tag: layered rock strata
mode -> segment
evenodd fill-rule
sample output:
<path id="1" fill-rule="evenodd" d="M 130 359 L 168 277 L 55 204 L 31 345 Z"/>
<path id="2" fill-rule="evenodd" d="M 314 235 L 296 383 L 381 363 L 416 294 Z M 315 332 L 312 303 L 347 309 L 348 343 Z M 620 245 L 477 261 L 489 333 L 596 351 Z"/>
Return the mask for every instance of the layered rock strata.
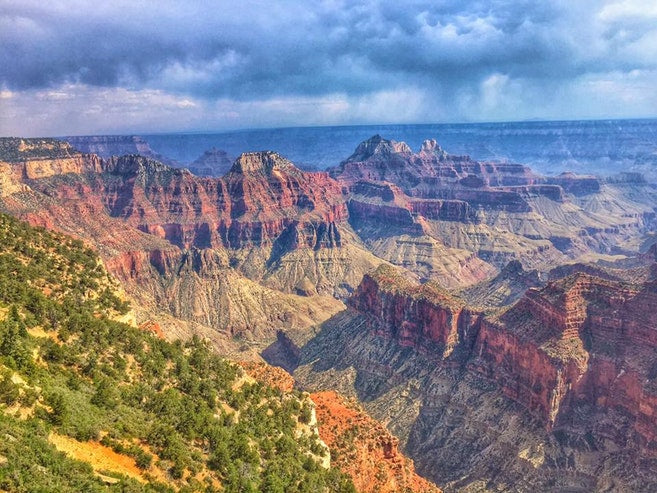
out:
<path id="1" fill-rule="evenodd" d="M 238 159 L 226 179 L 202 178 L 137 155 L 107 158 L 81 154 L 60 141 L 33 142 L 13 141 L 15 160 L 0 164 L 1 209 L 37 225 L 62 231 L 84 239 L 99 250 L 111 272 L 124 282 L 131 295 L 144 307 L 144 319 L 152 309 L 163 317 L 168 314 L 191 323 L 189 330 L 220 334 L 262 341 L 275 337 L 277 329 L 311 327 L 342 308 L 342 303 L 329 295 L 347 278 L 355 286 L 364 271 L 381 262 L 355 245 L 343 246 L 342 224 L 346 222 L 347 209 L 339 185 L 323 174 L 304 173 L 274 153 L 254 153 Z M 295 263 L 299 269 L 291 273 L 287 266 L 288 256 L 307 250 Z M 169 335 L 184 336 L 176 326 Z M 164 324 L 163 329 L 167 332 L 173 324 Z"/>
<path id="2" fill-rule="evenodd" d="M 521 164 L 477 162 L 466 156 L 449 155 L 432 140 L 426 141 L 416 154 L 405 144 L 375 136 L 359 145 L 353 155 L 328 172 L 349 188 L 350 222 L 369 247 L 385 258 L 396 263 L 388 250 L 382 249 L 376 243 L 379 238 L 404 235 L 414 237 L 430 236 L 448 248 L 472 252 L 481 260 L 500 269 L 512 260 L 519 260 L 525 268 L 545 271 L 559 263 L 593 253 L 618 253 L 626 244 L 628 252 L 637 249 L 627 243 L 627 237 L 648 229 L 654 220 L 654 213 L 647 197 L 654 197 L 654 191 L 637 179 L 604 182 L 595 177 L 566 173 L 553 177 L 542 177 Z M 416 262 L 408 267 L 423 277 L 433 277 L 447 284 L 439 271 L 431 272 Z M 629 200 L 622 200 L 619 188 L 633 188 L 645 190 L 646 198 L 622 192 Z"/>
<path id="3" fill-rule="evenodd" d="M 359 397 L 377 418 L 389 420 L 391 429 L 402 438 L 405 450 L 418 462 L 419 471 L 450 491 L 480 491 L 482 478 L 493 490 L 505 483 L 558 490 L 579 487 L 589 490 L 650 491 L 657 483 L 657 469 L 653 469 L 657 440 L 657 392 L 654 355 L 657 348 L 657 321 L 651 308 L 657 301 L 657 290 L 654 281 L 639 285 L 597 278 L 580 272 L 548 284 L 544 289 L 531 288 L 515 305 L 495 315 L 486 315 L 468 308 L 464 303 L 431 285 L 420 286 L 408 281 L 392 268 L 385 267 L 366 277 L 348 303 L 349 309 L 325 324 L 324 331 L 301 347 L 297 379 L 314 390 L 330 386 Z"/>

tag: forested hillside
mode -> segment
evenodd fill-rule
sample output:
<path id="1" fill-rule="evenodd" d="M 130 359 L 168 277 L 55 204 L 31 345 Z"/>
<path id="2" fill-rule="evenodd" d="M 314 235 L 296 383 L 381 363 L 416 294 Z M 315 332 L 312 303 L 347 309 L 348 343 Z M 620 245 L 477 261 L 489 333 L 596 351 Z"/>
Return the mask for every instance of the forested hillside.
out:
<path id="1" fill-rule="evenodd" d="M 94 253 L 79 241 L 31 227 L 8 216 L 0 215 L 0 442 L 0 491 L 173 491 L 282 492 L 355 491 L 350 479 L 329 466 L 329 449 L 318 439 L 312 401 L 299 391 L 284 391 L 258 382 L 235 365 L 213 354 L 203 340 L 195 338 L 187 343 L 170 343 L 118 320 L 130 310 Z"/>

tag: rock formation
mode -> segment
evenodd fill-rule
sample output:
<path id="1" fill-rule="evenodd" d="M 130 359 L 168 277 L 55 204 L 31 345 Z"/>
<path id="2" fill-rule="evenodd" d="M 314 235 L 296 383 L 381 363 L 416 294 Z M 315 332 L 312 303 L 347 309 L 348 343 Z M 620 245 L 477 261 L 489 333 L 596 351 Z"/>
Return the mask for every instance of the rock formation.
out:
<path id="1" fill-rule="evenodd" d="M 542 177 L 521 164 L 477 162 L 466 156 L 449 155 L 432 140 L 425 141 L 420 151 L 415 153 L 405 144 L 387 140 L 377 135 L 359 145 L 353 155 L 336 167 L 329 170 L 330 175 L 345 184 L 349 191 L 350 222 L 371 250 L 379 256 L 413 271 L 423 278 L 433 278 L 450 287 L 472 284 L 491 276 L 491 265 L 500 269 L 513 260 L 519 260 L 524 268 L 546 270 L 557 264 L 593 253 L 617 253 L 628 235 L 640 234 L 652 225 L 654 218 L 651 203 L 655 193 L 635 180 L 603 181 L 591 176 L 583 176 L 567 173 L 554 177 Z M 412 262 L 406 254 L 402 261 L 395 253 L 396 249 L 381 244 L 403 236 L 405 244 L 413 237 L 418 244 L 425 243 L 428 236 L 444 246 L 441 257 L 451 264 L 448 270 L 466 266 L 473 274 L 460 284 L 440 270 L 438 261 L 419 258 Z M 646 194 L 643 198 L 632 192 L 633 187 L 642 189 Z"/>
<path id="2" fill-rule="evenodd" d="M 477 316 L 464 308 L 464 303 L 455 298 L 431 281 L 421 285 L 417 285 L 403 277 L 395 268 L 388 266 L 381 266 L 373 274 L 367 274 L 349 301 L 349 306 L 365 316 L 374 333 L 393 338 L 402 346 L 408 346 L 420 351 L 425 351 L 441 359 L 449 357 L 456 348 L 463 344 L 467 345 L 475 334 L 472 328 L 473 321 Z"/>
<path id="3" fill-rule="evenodd" d="M 398 450 L 398 440 L 380 423 L 373 419 L 355 402 L 346 400 L 334 391 L 311 393 L 311 399 L 315 402 L 320 436 L 332 452 L 332 464 L 353 478 L 357 491 L 365 493 L 393 493 L 402 491 L 412 493 L 440 493 L 436 486 L 418 475 L 415 471 L 413 463 Z"/>
<path id="4" fill-rule="evenodd" d="M 101 159 L 95 155 L 81 154 L 60 141 L 32 142 L 17 141 L 6 145 L 11 161 L 1 164 L 2 209 L 36 224 L 82 237 L 100 250 L 107 265 L 146 310 L 155 309 L 162 317 L 167 313 L 192 324 L 189 330 L 200 330 L 216 339 L 216 333 L 262 341 L 275 336 L 277 330 L 307 327 L 316 324 L 342 308 L 342 303 L 328 295 L 347 292 L 357 285 L 363 273 L 382 262 L 362 248 L 346 223 L 347 209 L 340 185 L 323 173 L 304 173 L 275 153 L 253 153 L 240 157 L 224 179 L 197 177 L 184 170 L 172 168 L 157 161 L 134 155 Z M 183 335 L 175 324 L 161 324 L 170 337 Z"/>
<path id="5" fill-rule="evenodd" d="M 228 248 L 234 250 L 248 247 L 277 246 L 281 249 L 300 247 L 314 248 L 339 246 L 340 238 L 336 225 L 346 220 L 346 210 L 339 185 L 324 174 L 311 174 L 302 172 L 274 153 L 256 153 L 239 157 L 230 172 L 222 179 L 199 178 L 183 170 L 171 168 L 158 162 L 134 156 L 111 158 L 103 164 L 103 173 L 93 177 L 96 192 L 102 196 L 111 215 L 122 219 L 139 230 L 161 237 L 182 248 Z"/>
<path id="6" fill-rule="evenodd" d="M 421 286 L 407 280 L 391 267 L 380 267 L 374 274 L 366 276 L 348 303 L 349 309 L 325 324 L 323 332 L 308 342 L 300 341 L 300 364 L 294 375 L 311 389 L 335 388 L 360 398 L 375 417 L 391 422 L 391 429 L 402 438 L 405 451 L 418 462 L 419 471 L 449 490 L 475 490 L 479 480 L 491 474 L 497 461 L 508 461 L 491 485 L 509 484 L 558 489 L 581 487 L 587 490 L 610 488 L 649 491 L 657 485 L 657 475 L 651 466 L 657 446 L 657 387 L 653 386 L 657 319 L 650 307 L 657 302 L 655 281 L 639 284 L 601 279 L 580 272 L 547 284 L 544 288 L 532 288 L 513 306 L 490 316 L 469 308 L 460 300 L 429 284 Z"/>
<path id="7" fill-rule="evenodd" d="M 615 250 L 623 243 L 630 249 L 655 215 L 648 211 L 650 188 L 633 180 L 601 185 L 597 192 L 590 188 L 591 180 L 564 175 L 551 184 L 522 165 L 477 162 L 462 156 L 451 156 L 430 140 L 415 154 L 407 145 L 375 137 L 362 143 L 351 157 L 330 172 L 304 172 L 274 152 L 247 153 L 240 156 L 222 178 L 200 177 L 139 155 L 101 158 L 93 154 L 80 154 L 68 144 L 54 140 L 4 139 L 1 187 L 4 209 L 45 227 L 57 228 L 88 240 L 100 250 L 109 266 L 156 306 L 173 295 L 184 300 L 181 289 L 197 289 L 196 283 L 220 278 L 211 273 L 220 270 L 230 279 L 249 279 L 265 289 L 303 297 L 328 296 L 347 297 L 365 274 L 386 261 L 403 267 L 421 279 L 434 279 L 447 288 L 464 287 L 485 281 L 511 260 L 519 260 L 525 268 L 545 269 L 568 259 Z M 239 320 L 205 312 L 219 306 L 209 300 L 192 309 L 189 304 L 163 303 L 174 315 L 239 334 L 252 319 Z M 298 304 L 296 297 L 277 316 L 257 318 L 274 334 Z M 178 272 L 196 272 L 193 283 L 164 281 Z M 87 139 L 87 145 L 124 145 L 125 139 Z M 125 145 L 141 145 L 137 138 Z"/>
<path id="8" fill-rule="evenodd" d="M 392 182 L 401 187 L 409 196 L 431 198 L 448 198 L 447 195 L 454 195 L 469 189 L 482 189 L 484 195 L 489 187 L 528 186 L 540 182 L 540 177 L 531 172 L 528 167 L 518 164 L 496 163 L 481 163 L 464 156 L 449 155 L 437 145 L 436 140 L 428 140 L 424 142 L 419 153 L 415 154 L 407 144 L 388 140 L 377 135 L 360 144 L 354 153 L 337 167 L 330 170 L 332 176 L 350 182 L 364 180 Z M 456 187 L 447 191 L 446 185 Z"/>

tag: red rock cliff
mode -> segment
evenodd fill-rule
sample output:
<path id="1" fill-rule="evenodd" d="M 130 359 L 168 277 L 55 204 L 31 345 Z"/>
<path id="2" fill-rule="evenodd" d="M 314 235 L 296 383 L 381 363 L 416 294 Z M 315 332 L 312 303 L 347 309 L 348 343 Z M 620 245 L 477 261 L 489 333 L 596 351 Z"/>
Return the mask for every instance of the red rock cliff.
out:
<path id="1" fill-rule="evenodd" d="M 411 346 L 426 354 L 434 354 L 437 362 L 461 365 L 469 371 L 496 383 L 506 396 L 519 403 L 544 422 L 548 429 L 567 425 L 584 412 L 605 412 L 620 409 L 627 416 L 644 452 L 653 455 L 657 450 L 657 378 L 655 353 L 657 348 L 657 314 L 653 308 L 657 303 L 657 284 L 634 285 L 577 274 L 551 283 L 541 290 L 532 287 L 516 305 L 496 316 L 483 317 L 469 311 L 464 305 L 430 284 L 420 286 L 404 279 L 392 268 L 386 267 L 365 278 L 349 302 L 349 306 L 365 315 L 372 330 L 405 346 Z"/>
<path id="2" fill-rule="evenodd" d="M 472 325 L 477 316 L 466 309 L 461 301 L 454 298 L 431 282 L 420 285 L 416 285 L 402 277 L 395 268 L 383 264 L 372 275 L 366 275 L 354 294 L 349 301 L 349 305 L 367 316 L 374 330 L 384 336 L 394 338 L 402 345 L 433 353 L 442 358 L 447 358 L 460 344 L 466 346 L 472 342 Z"/>
<path id="3" fill-rule="evenodd" d="M 347 400 L 335 392 L 327 391 L 312 393 L 311 398 L 315 404 L 320 436 L 332 451 L 332 464 L 351 476 L 358 491 L 365 493 L 393 493 L 397 492 L 420 493 L 440 493 L 440 489 L 416 473 L 413 462 L 403 455 L 398 449 L 399 440 L 394 436 L 379 422 L 370 417 L 366 412 L 355 403 Z"/>
<path id="4" fill-rule="evenodd" d="M 244 154 L 236 161 L 230 173 L 222 178 L 200 178 L 189 173 L 137 155 L 110 158 L 102 162 L 95 156 L 76 155 L 67 166 L 51 159 L 46 169 L 42 167 L 35 171 L 25 162 L 14 165 L 17 173 L 37 173 L 36 178 L 68 173 L 85 174 L 89 183 L 80 182 L 71 188 L 65 184 L 53 189 L 48 182 L 35 181 L 31 186 L 58 198 L 94 201 L 99 198 L 110 215 L 121 219 L 137 229 L 164 239 L 182 248 L 224 247 L 234 249 L 272 244 L 283 250 L 299 248 L 333 248 L 341 245 L 339 225 L 347 220 L 347 209 L 341 186 L 325 173 L 309 173 L 301 171 L 275 153 L 264 152 Z"/>

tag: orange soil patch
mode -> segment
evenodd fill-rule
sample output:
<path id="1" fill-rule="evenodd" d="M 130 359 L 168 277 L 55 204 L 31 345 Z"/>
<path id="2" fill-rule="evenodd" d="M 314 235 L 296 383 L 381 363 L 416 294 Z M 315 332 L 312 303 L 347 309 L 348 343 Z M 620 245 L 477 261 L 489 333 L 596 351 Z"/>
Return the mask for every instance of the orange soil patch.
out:
<path id="1" fill-rule="evenodd" d="M 290 374 L 280 367 L 275 367 L 263 362 L 242 361 L 238 363 L 246 372 L 250 376 L 257 381 L 285 392 L 293 391 L 294 385 L 294 379 Z"/>
<path id="2" fill-rule="evenodd" d="M 138 325 L 138 329 L 154 333 L 159 339 L 164 339 L 164 334 L 159 324 L 152 320 L 148 320 Z"/>
<path id="3" fill-rule="evenodd" d="M 73 458 L 90 464 L 96 473 L 100 475 L 100 471 L 109 471 L 121 474 L 134 479 L 142 483 L 147 482 L 142 475 L 133 458 L 115 452 L 110 448 L 104 446 L 96 442 L 81 442 L 71 438 L 53 433 L 49 434 L 49 440 L 58 450 L 63 452 Z"/>
<path id="4" fill-rule="evenodd" d="M 15 404 L 5 408 L 4 411 L 5 414 L 13 416 L 13 417 L 21 420 L 25 420 L 32 416 L 34 410 L 34 406 L 26 407 L 22 406 L 19 404 Z"/>
<path id="5" fill-rule="evenodd" d="M 429 493 L 441 493 L 438 488 L 415 472 L 413 462 L 397 450 L 398 440 L 382 424 L 371 417 L 355 403 L 350 401 L 333 391 L 326 391 L 311 394 L 311 399 L 315 402 L 320 438 L 332 449 L 333 466 L 337 467 L 352 478 L 357 490 L 364 493 L 392 493 L 402 491 Z"/>

